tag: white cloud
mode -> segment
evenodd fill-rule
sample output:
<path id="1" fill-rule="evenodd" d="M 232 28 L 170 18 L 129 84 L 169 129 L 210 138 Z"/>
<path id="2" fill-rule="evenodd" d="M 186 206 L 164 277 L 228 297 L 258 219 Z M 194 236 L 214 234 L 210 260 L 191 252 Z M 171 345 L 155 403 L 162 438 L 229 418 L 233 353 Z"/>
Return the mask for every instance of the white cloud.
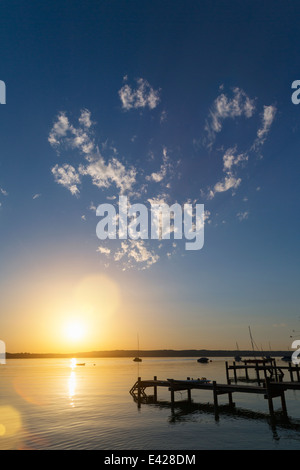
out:
<path id="1" fill-rule="evenodd" d="M 258 129 L 257 134 L 257 138 L 254 143 L 253 147 L 256 148 L 260 145 L 263 145 L 266 139 L 276 115 L 277 110 L 275 106 L 269 105 L 271 106 L 264 106 L 264 110 L 262 116 L 262 124 L 260 128 Z"/>
<path id="2" fill-rule="evenodd" d="M 79 117 L 79 121 L 84 127 L 89 128 L 92 126 L 91 116 L 91 112 L 88 110 L 86 109 L 81 111 L 81 116 Z"/>
<path id="3" fill-rule="evenodd" d="M 57 163 L 51 171 L 54 176 L 55 181 L 59 184 L 63 185 L 65 187 L 70 191 L 72 195 L 76 195 L 79 193 L 78 184 L 80 184 L 80 178 L 78 174 L 73 166 L 68 164 L 64 164 L 60 167 Z"/>
<path id="4" fill-rule="evenodd" d="M 245 220 L 248 218 L 249 212 L 247 211 L 243 211 L 245 212 L 241 212 L 237 213 L 237 216 L 240 221 Z"/>
<path id="5" fill-rule="evenodd" d="M 96 251 L 107 256 L 111 253 L 111 250 L 109 248 L 101 246 L 99 246 Z"/>
<path id="6" fill-rule="evenodd" d="M 123 258 L 123 268 L 126 269 L 133 267 L 136 264 L 141 264 L 141 269 L 145 269 L 149 267 L 158 261 L 159 256 L 152 251 L 146 247 L 144 240 L 129 240 L 121 243 L 121 249 L 115 253 L 114 258 L 115 261 L 119 261 Z"/>
<path id="7" fill-rule="evenodd" d="M 136 171 L 133 167 L 127 170 L 124 165 L 117 159 L 113 158 L 106 164 L 102 156 L 99 155 L 98 159 L 86 165 L 81 164 L 79 167 L 79 173 L 86 176 L 87 175 L 91 177 L 93 184 L 99 188 L 108 188 L 113 183 L 119 188 L 122 193 L 131 189 L 136 180 Z"/>
<path id="8" fill-rule="evenodd" d="M 87 155 L 96 151 L 96 149 L 92 137 L 91 130 L 90 130 L 92 123 L 90 118 L 91 114 L 89 110 L 82 110 L 79 119 L 78 118 L 79 126 L 77 127 L 73 126 L 64 112 L 60 112 L 50 132 L 48 139 L 49 142 L 54 148 L 59 149 L 63 144 L 67 147 L 78 149 L 82 154 Z"/>
<path id="9" fill-rule="evenodd" d="M 237 165 L 241 162 L 249 160 L 247 154 L 243 153 L 240 154 L 236 156 L 235 154 L 236 152 L 236 148 L 229 148 L 225 153 L 223 157 L 223 171 L 227 172 L 231 171 L 233 166 Z"/>
<path id="10" fill-rule="evenodd" d="M 241 178 L 237 178 L 231 175 L 230 176 L 226 176 L 223 181 L 224 182 L 219 182 L 215 184 L 214 189 L 214 193 L 219 192 L 223 192 L 228 191 L 228 190 L 233 188 L 235 189 L 239 186 L 241 182 Z"/>
<path id="11" fill-rule="evenodd" d="M 8 196 L 8 192 L 4 189 L 0 187 L 0 193 L 4 196 Z M 2 203 L 0 201 L 0 209 L 2 207 Z"/>
<path id="12" fill-rule="evenodd" d="M 226 174 L 223 180 L 216 183 L 213 188 L 209 190 L 209 198 L 212 199 L 216 193 L 225 192 L 231 189 L 236 189 L 240 184 L 242 180 L 234 174 L 234 167 L 238 166 L 240 163 L 248 160 L 247 154 L 243 153 L 236 155 L 236 147 L 227 149 L 223 157 L 223 170 Z"/>
<path id="13" fill-rule="evenodd" d="M 153 172 L 150 176 L 146 176 L 146 180 L 155 182 L 157 183 L 162 182 L 162 180 L 166 177 L 168 173 L 173 176 L 174 170 L 173 165 L 167 153 L 167 149 L 165 146 L 163 149 L 163 162 L 160 167 L 160 170 L 157 172 Z"/>
<path id="14" fill-rule="evenodd" d="M 160 122 L 161 124 L 167 120 L 167 112 L 164 110 L 163 110 L 160 116 Z"/>
<path id="15" fill-rule="evenodd" d="M 159 91 L 153 89 L 151 85 L 148 82 L 148 81 L 140 77 L 137 81 L 137 85 L 136 89 L 132 89 L 127 83 L 119 90 L 119 96 L 122 103 L 122 107 L 126 110 L 142 108 L 148 107 L 153 110 L 158 104 L 160 100 Z"/>
<path id="16" fill-rule="evenodd" d="M 91 112 L 86 109 L 81 111 L 78 121 L 79 125 L 76 127 L 71 124 L 65 113 L 61 112 L 53 126 L 48 138 L 49 143 L 55 148 L 59 149 L 63 146 L 67 149 L 69 148 L 77 150 L 84 158 L 84 162 L 80 163 L 77 170 L 71 165 L 65 164 L 61 166 L 57 164 L 52 170 L 56 182 L 64 186 L 71 191 L 72 194 L 78 194 L 79 190 L 78 185 L 81 180 L 81 176 L 89 176 L 93 184 L 99 188 L 107 188 L 114 183 L 121 192 L 130 191 L 136 179 L 136 170 L 132 167 L 128 169 L 116 157 L 117 150 L 112 148 L 114 156 L 106 162 L 100 153 L 99 148 L 95 146 L 92 130 Z"/>
<path id="17" fill-rule="evenodd" d="M 208 147 L 211 147 L 215 139 L 215 135 L 222 130 L 223 120 L 229 118 L 233 119 L 237 117 L 245 116 L 246 118 L 250 118 L 253 114 L 255 110 L 255 106 L 254 101 L 249 98 L 244 91 L 237 87 L 233 89 L 233 97 L 229 98 L 223 93 L 218 96 L 215 100 L 212 108 L 209 114 L 209 118 L 206 122 L 205 129 L 208 135 Z"/>
<path id="18" fill-rule="evenodd" d="M 59 145 L 60 139 L 66 136 L 70 128 L 70 124 L 69 121 L 64 112 L 61 112 L 58 117 L 56 122 L 53 126 L 48 138 L 49 143 L 53 146 Z"/>
<path id="19" fill-rule="evenodd" d="M 4 189 L 0 187 L 0 191 L 2 195 L 7 196 L 8 194 L 8 192 Z"/>

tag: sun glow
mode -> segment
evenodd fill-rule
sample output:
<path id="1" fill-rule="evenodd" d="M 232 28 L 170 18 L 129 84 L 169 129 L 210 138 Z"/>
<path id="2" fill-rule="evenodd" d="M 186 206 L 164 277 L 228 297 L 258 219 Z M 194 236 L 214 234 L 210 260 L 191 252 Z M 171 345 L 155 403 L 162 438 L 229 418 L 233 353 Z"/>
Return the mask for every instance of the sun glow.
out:
<path id="1" fill-rule="evenodd" d="M 78 341 L 82 339 L 86 336 L 87 331 L 87 327 L 86 326 L 82 320 L 74 319 L 76 320 L 71 320 L 67 322 L 64 329 L 66 337 L 70 340 L 73 341 Z"/>

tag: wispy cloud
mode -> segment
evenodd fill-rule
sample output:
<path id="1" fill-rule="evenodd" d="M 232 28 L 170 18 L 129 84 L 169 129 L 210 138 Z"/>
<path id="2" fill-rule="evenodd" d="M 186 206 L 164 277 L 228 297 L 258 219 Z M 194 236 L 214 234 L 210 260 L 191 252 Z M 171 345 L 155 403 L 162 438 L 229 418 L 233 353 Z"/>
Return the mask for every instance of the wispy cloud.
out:
<path id="1" fill-rule="evenodd" d="M 216 98 L 211 109 L 205 126 L 205 130 L 207 134 L 207 147 L 211 148 L 214 142 L 217 133 L 219 133 L 222 129 L 224 119 L 233 118 L 244 116 L 249 119 L 253 114 L 255 110 L 255 104 L 254 100 L 250 99 L 242 89 L 235 87 L 233 90 L 233 95 L 231 99 L 223 93 Z"/>
<path id="2" fill-rule="evenodd" d="M 62 185 L 70 191 L 72 195 L 79 195 L 79 190 L 78 185 L 81 183 L 80 178 L 78 174 L 73 166 L 68 164 L 64 164 L 60 166 L 56 164 L 51 171 L 54 176 L 55 182 Z"/>
<path id="3" fill-rule="evenodd" d="M 243 211 L 245 212 L 241 212 L 237 213 L 237 216 L 240 221 L 246 220 L 248 218 L 249 214 L 249 212 L 247 211 Z"/>
<path id="4" fill-rule="evenodd" d="M 115 150 L 113 157 L 106 162 L 99 149 L 94 143 L 92 127 L 91 114 L 89 110 L 82 110 L 78 122 L 78 127 L 71 124 L 65 113 L 60 112 L 50 132 L 48 140 L 51 145 L 58 151 L 62 148 L 78 150 L 85 159 L 78 165 L 77 169 L 73 166 L 66 163 L 62 165 L 56 164 L 52 169 L 55 181 L 70 190 L 73 195 L 79 195 L 79 185 L 83 176 L 89 176 L 93 184 L 99 188 L 107 188 L 114 184 L 122 192 L 130 190 L 135 182 L 136 170 L 132 167 L 127 169 L 123 163 L 117 159 Z"/>
<path id="5" fill-rule="evenodd" d="M 108 248 L 103 246 L 99 246 L 96 251 L 107 256 L 111 253 L 111 250 Z"/>
<path id="6" fill-rule="evenodd" d="M 257 133 L 257 137 L 253 145 L 253 149 L 258 149 L 258 147 L 262 146 L 264 143 L 270 130 L 276 115 L 277 110 L 275 106 L 271 105 L 267 106 L 264 106 L 264 109 L 262 115 L 261 122 L 262 120 L 261 126 L 258 130 Z"/>
<path id="7" fill-rule="evenodd" d="M 223 193 L 231 189 L 234 195 L 236 190 L 242 183 L 239 167 L 244 167 L 246 163 L 253 154 L 261 151 L 261 149 L 267 138 L 276 115 L 277 109 L 274 105 L 267 106 L 265 105 L 260 116 L 260 123 L 255 137 L 248 145 L 247 150 L 241 152 L 237 150 L 237 144 L 230 148 L 223 154 L 222 160 L 224 177 L 209 187 L 207 194 L 210 200 L 218 193 Z M 256 111 L 255 99 L 250 99 L 243 89 L 237 87 L 233 88 L 232 93 L 230 97 L 224 93 L 224 86 L 220 87 L 222 93 L 217 96 L 211 108 L 204 128 L 206 135 L 205 143 L 211 151 L 217 134 L 221 132 L 224 119 L 234 119 L 242 117 L 247 119 L 252 117 Z M 244 141 L 242 146 L 246 147 Z M 202 190 L 201 194 L 206 194 Z"/>
<path id="8" fill-rule="evenodd" d="M 99 154 L 98 158 L 86 165 L 82 164 L 79 167 L 79 173 L 85 176 L 87 175 L 91 177 L 93 184 L 99 188 L 109 188 L 112 183 L 114 183 L 118 189 L 119 188 L 122 193 L 131 189 L 136 180 L 136 170 L 132 167 L 128 169 L 116 158 L 113 158 L 106 164 L 103 157 Z"/>
<path id="9" fill-rule="evenodd" d="M 159 171 L 151 173 L 150 175 L 146 176 L 146 180 L 149 181 L 156 182 L 154 183 L 159 183 L 166 179 L 167 176 L 172 177 L 174 173 L 175 167 L 174 169 L 174 164 L 171 160 L 168 154 L 168 152 L 166 147 L 164 147 L 163 150 L 162 164 L 161 165 Z"/>
<path id="10" fill-rule="evenodd" d="M 131 86 L 126 83 L 119 91 L 119 96 L 121 100 L 123 109 L 127 111 L 131 109 L 148 108 L 152 110 L 157 106 L 160 100 L 159 91 L 152 88 L 148 81 L 142 78 L 136 80 L 137 84 L 136 88 L 131 88 Z M 124 78 L 127 80 L 127 77 Z"/>
<path id="11" fill-rule="evenodd" d="M 91 128 L 92 124 L 90 117 L 91 117 L 91 112 L 85 109 L 81 111 L 78 121 L 80 125 L 76 127 L 71 124 L 65 112 L 60 112 L 49 134 L 48 140 L 51 145 L 59 151 L 62 147 L 78 149 L 82 153 L 87 156 L 95 151 L 95 145 L 92 138 Z"/>
<path id="12" fill-rule="evenodd" d="M 159 260 L 159 255 L 152 250 L 146 247 L 145 241 L 141 240 L 129 240 L 121 243 L 120 249 L 116 252 L 114 256 L 114 260 L 118 262 L 122 261 L 123 270 L 125 270 L 136 266 L 137 263 L 141 270 L 148 268 Z"/>
<path id="13" fill-rule="evenodd" d="M 236 175 L 233 168 L 248 160 L 248 155 L 244 153 L 236 154 L 238 150 L 234 147 L 227 150 L 223 156 L 223 171 L 225 172 L 225 176 L 223 180 L 216 183 L 213 188 L 209 189 L 209 198 L 212 199 L 215 195 L 217 193 L 225 192 L 231 189 L 235 189 L 239 186 L 241 182 L 241 178 Z"/>
<path id="14" fill-rule="evenodd" d="M 7 196 L 8 196 L 8 192 L 6 190 L 1 187 L 0 186 L 0 191 L 2 195 Z"/>

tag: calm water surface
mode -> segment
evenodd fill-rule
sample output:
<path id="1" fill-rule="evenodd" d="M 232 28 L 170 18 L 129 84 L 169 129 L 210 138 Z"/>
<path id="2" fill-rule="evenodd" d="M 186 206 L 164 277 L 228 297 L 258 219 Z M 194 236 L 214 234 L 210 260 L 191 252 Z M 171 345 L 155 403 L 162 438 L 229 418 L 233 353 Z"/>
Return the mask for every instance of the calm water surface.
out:
<path id="1" fill-rule="evenodd" d="M 212 358 L 212 363 L 198 364 L 195 358 L 144 358 L 142 363 L 134 363 L 131 358 L 81 359 L 77 357 L 77 362 L 86 362 L 85 366 L 74 367 L 69 359 L 42 359 L 8 360 L 6 365 L 0 366 L 0 450 L 11 449 L 59 449 L 150 450 L 253 449 L 300 449 L 300 391 L 286 393 L 287 407 L 291 425 L 278 424 L 273 427 L 268 416 L 268 404 L 262 395 L 233 394 L 237 412 L 231 413 L 221 408 L 219 419 L 215 419 L 212 405 L 212 391 L 192 391 L 193 405 L 189 407 L 184 403 L 186 392 L 176 392 L 176 406 L 173 411 L 165 402 L 171 398 L 167 389 L 158 389 L 159 404 L 143 404 L 138 408 L 129 391 L 139 375 L 144 379 L 152 379 L 154 375 L 163 380 L 169 378 L 185 379 L 189 376 L 195 378 L 204 376 L 220 383 L 226 383 L 225 366 L 226 358 Z M 219 396 L 219 405 L 227 404 L 228 396 Z M 280 399 L 274 399 L 275 410 L 280 408 Z M 206 405 L 199 408 L 196 404 Z"/>

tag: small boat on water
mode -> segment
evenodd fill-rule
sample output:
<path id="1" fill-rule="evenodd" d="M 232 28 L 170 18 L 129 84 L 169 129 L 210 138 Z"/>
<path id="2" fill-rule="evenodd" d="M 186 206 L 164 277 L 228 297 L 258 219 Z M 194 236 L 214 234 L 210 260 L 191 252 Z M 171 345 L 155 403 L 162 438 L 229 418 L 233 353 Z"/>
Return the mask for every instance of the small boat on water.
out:
<path id="1" fill-rule="evenodd" d="M 240 351 L 239 350 L 238 343 L 236 343 L 237 351 L 236 351 L 237 353 L 235 357 L 235 361 L 237 362 L 241 362 L 242 360 L 241 356 L 239 354 Z"/>
<path id="2" fill-rule="evenodd" d="M 209 362 L 209 358 L 203 357 L 198 359 L 197 358 L 197 362 L 202 363 L 208 363 Z"/>
<path id="3" fill-rule="evenodd" d="M 85 366 L 85 363 L 76 363 L 76 366 Z"/>
<path id="4" fill-rule="evenodd" d="M 138 350 L 137 348 L 137 350 L 138 356 L 133 359 L 134 362 L 142 362 L 142 360 L 139 356 L 139 335 L 137 335 Z"/>

